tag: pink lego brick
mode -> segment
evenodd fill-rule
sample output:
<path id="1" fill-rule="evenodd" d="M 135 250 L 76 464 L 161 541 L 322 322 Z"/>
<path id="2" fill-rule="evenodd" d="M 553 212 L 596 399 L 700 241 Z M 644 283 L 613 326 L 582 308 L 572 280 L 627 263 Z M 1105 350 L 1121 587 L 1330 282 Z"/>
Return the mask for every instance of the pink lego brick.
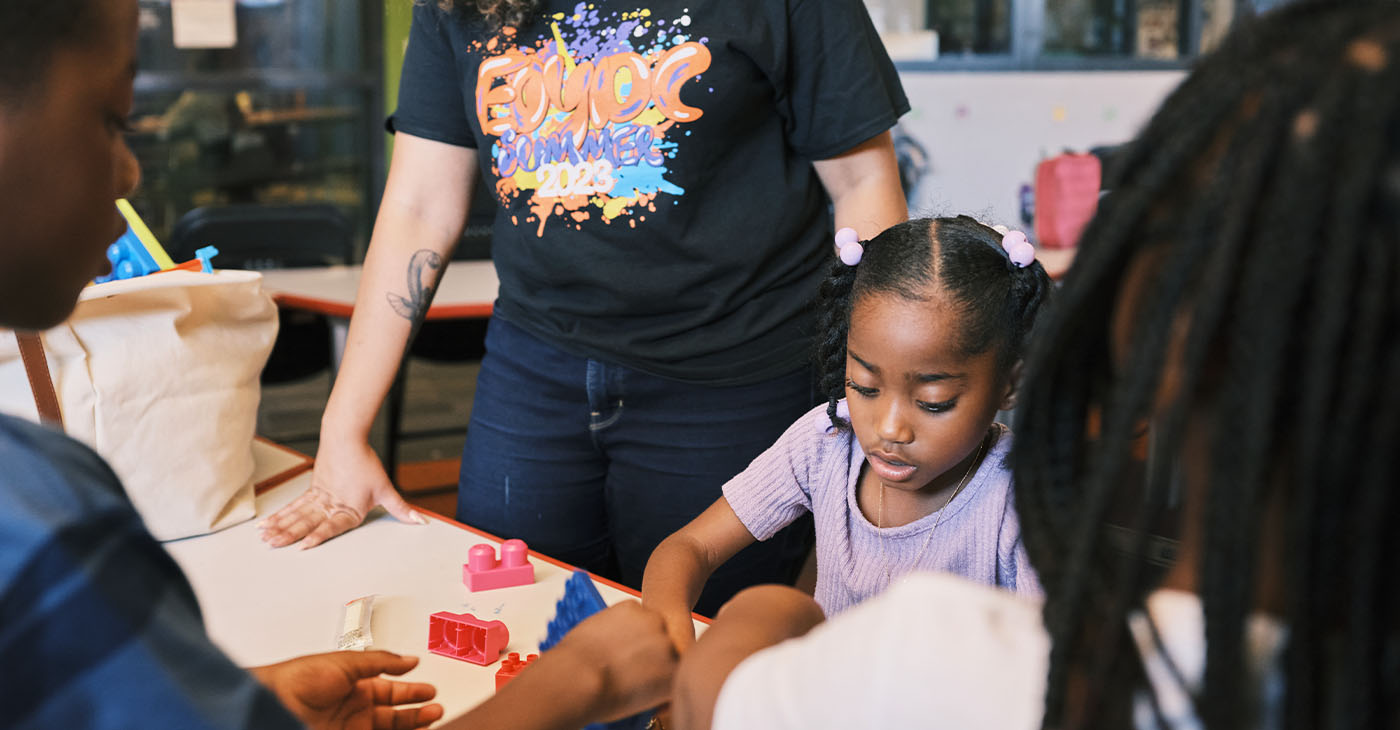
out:
<path id="1" fill-rule="evenodd" d="M 484 666 L 494 663 L 509 641 L 509 630 L 502 621 L 483 621 L 468 613 L 457 614 L 441 611 L 430 616 L 428 646 L 430 652 Z"/>
<path id="2" fill-rule="evenodd" d="M 534 569 L 528 558 L 526 542 L 518 539 L 510 539 L 501 544 L 501 558 L 498 563 L 495 549 L 490 544 L 477 544 L 469 550 L 469 562 L 463 566 L 463 582 L 470 591 L 475 592 L 534 583 Z"/>
<path id="3" fill-rule="evenodd" d="M 507 683 L 518 675 L 521 671 L 532 663 L 538 658 L 538 654 L 529 654 L 523 661 L 518 653 L 512 652 L 503 660 L 500 668 L 495 676 L 495 685 L 497 692 Z"/>

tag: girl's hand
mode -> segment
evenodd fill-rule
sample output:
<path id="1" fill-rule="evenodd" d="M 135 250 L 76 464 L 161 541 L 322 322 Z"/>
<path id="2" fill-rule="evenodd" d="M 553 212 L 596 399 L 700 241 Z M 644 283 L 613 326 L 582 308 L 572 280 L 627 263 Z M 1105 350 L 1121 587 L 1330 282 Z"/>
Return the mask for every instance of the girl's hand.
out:
<path id="1" fill-rule="evenodd" d="M 682 654 L 696 642 L 696 635 L 694 625 L 690 611 L 683 609 L 659 612 L 665 625 L 665 630 L 678 654 Z"/>
<path id="2" fill-rule="evenodd" d="M 273 547 L 284 547 L 300 540 L 302 549 L 314 547 L 359 525 L 373 506 L 381 505 L 400 522 L 424 525 L 427 521 L 404 501 L 390 481 L 379 459 L 366 441 L 323 440 L 315 462 L 311 487 L 298 498 L 259 524 L 263 540 Z"/>
<path id="3" fill-rule="evenodd" d="M 793 588 L 775 585 L 762 585 L 743 590 L 722 607 L 700 641 L 685 657 L 677 672 L 670 713 L 678 728 L 710 728 L 715 703 L 725 680 L 735 667 L 750 655 L 788 639 L 803 635 L 824 620 L 823 611 L 811 597 Z"/>

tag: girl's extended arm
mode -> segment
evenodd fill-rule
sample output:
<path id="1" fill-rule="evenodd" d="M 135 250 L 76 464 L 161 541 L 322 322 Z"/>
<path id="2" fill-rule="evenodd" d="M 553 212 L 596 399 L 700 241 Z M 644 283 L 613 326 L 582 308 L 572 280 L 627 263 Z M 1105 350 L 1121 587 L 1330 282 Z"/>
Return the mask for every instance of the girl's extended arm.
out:
<path id="1" fill-rule="evenodd" d="M 466 222 L 477 151 L 398 133 L 385 191 L 366 258 L 343 357 L 322 422 L 320 442 L 310 490 L 267 520 L 262 538 L 275 547 L 303 540 L 302 547 L 312 547 L 358 525 L 377 503 L 401 520 L 422 522 L 396 491 L 368 442 L 370 427 L 392 383 L 410 338 L 421 322 Z"/>
<path id="2" fill-rule="evenodd" d="M 643 605 L 661 614 L 667 625 L 667 629 L 678 650 L 683 650 L 695 642 L 691 612 L 707 580 L 718 567 L 755 540 L 731 507 L 726 498 L 722 497 L 687 525 L 661 542 L 648 560 L 642 583 Z"/>

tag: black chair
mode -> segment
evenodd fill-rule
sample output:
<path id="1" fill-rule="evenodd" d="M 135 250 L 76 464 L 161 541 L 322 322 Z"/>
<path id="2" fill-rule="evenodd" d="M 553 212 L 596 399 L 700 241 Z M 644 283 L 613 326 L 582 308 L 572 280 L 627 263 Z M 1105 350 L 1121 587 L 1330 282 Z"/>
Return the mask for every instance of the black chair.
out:
<path id="1" fill-rule="evenodd" d="M 177 262 L 193 259 L 196 249 L 212 245 L 220 251 L 214 262 L 215 268 L 256 270 L 334 265 L 349 263 L 354 249 L 353 229 L 349 221 L 333 205 L 242 205 L 196 208 L 178 219 L 170 237 L 168 252 Z M 309 312 L 283 309 L 279 311 L 280 331 L 261 378 L 263 383 L 279 383 L 302 379 L 330 368 L 332 363 L 330 328 L 326 317 Z"/>

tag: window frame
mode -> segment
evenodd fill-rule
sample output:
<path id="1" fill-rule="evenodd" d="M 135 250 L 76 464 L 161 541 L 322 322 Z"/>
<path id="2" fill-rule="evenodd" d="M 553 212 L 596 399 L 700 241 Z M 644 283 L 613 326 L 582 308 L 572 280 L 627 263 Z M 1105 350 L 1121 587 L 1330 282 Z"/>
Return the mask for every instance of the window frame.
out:
<path id="1" fill-rule="evenodd" d="M 1178 0 L 1178 59 L 1168 59 L 1086 55 L 1070 56 L 1048 55 L 1044 53 L 1045 0 L 1012 0 L 1010 53 L 941 55 L 935 60 L 895 60 L 895 68 L 901 72 L 985 72 L 1030 71 L 1060 72 L 1071 71 L 1146 71 L 1187 69 L 1200 54 L 1201 35 L 1204 29 L 1203 0 Z M 1235 0 L 1235 17 L 1251 8 L 1250 0 Z"/>

